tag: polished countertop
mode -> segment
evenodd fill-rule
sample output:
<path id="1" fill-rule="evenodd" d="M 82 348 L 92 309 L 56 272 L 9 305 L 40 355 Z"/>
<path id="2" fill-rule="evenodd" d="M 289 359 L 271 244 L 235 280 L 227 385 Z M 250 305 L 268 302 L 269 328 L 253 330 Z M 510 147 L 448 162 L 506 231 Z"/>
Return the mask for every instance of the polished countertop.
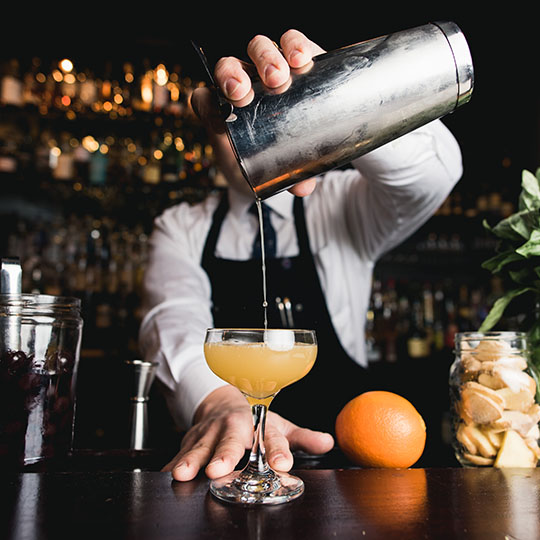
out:
<path id="1" fill-rule="evenodd" d="M 208 479 L 201 475 L 191 482 L 181 483 L 172 480 L 170 473 L 144 468 L 144 461 L 135 462 L 119 455 L 117 463 L 123 463 L 124 467 L 76 467 L 0 473 L 1 521 L 0 537 L 7 540 L 24 539 L 90 538 L 161 539 L 308 539 L 350 538 L 413 539 L 476 539 L 527 540 L 540 538 L 540 469 L 461 468 L 457 467 L 397 469 L 324 468 L 301 460 L 294 472 L 305 480 L 305 493 L 297 500 L 281 505 L 249 508 L 220 502 L 208 493 Z"/>

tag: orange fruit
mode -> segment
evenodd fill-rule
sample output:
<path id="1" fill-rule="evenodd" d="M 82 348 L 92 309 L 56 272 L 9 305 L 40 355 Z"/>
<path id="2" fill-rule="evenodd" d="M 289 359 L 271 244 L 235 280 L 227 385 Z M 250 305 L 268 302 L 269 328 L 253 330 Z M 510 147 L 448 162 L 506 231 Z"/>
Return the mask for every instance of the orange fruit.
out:
<path id="1" fill-rule="evenodd" d="M 401 468 L 408 468 L 418 461 L 424 451 L 426 439 L 426 428 L 424 420 L 410 401 L 400 395 L 386 391 L 368 391 L 354 398 L 345 405 L 336 418 L 335 430 L 337 442 L 344 454 L 355 464 L 366 467 Z"/>

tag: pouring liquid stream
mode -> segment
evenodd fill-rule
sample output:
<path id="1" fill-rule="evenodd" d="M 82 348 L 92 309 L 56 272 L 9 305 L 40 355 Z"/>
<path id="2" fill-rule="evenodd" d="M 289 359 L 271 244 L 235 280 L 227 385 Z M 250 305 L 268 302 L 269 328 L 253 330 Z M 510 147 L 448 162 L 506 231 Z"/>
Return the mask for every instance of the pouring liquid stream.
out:
<path id="1" fill-rule="evenodd" d="M 261 248 L 262 281 L 263 299 L 262 308 L 263 306 L 264 325 L 264 329 L 267 330 L 268 328 L 267 310 L 268 306 L 267 297 L 266 272 L 266 266 L 265 247 L 263 225 L 263 220 L 261 199 L 256 197 L 256 202 L 259 224 L 259 229 Z"/>

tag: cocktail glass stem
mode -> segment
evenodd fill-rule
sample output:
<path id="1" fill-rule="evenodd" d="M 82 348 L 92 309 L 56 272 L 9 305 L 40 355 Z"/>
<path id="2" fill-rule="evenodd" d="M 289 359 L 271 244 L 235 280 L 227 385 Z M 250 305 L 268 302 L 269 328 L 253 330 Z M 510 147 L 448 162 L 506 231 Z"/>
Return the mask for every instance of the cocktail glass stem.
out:
<path id="1" fill-rule="evenodd" d="M 247 467 L 247 471 L 251 474 L 266 474 L 270 469 L 266 459 L 266 453 L 264 443 L 264 437 L 266 420 L 267 408 L 265 405 L 260 404 L 252 405 L 252 411 L 254 426 L 254 436 L 253 443 Z"/>
<path id="2" fill-rule="evenodd" d="M 278 476 L 269 466 L 266 459 L 266 455 L 264 443 L 264 437 L 267 409 L 267 405 L 257 404 L 252 406 L 252 412 L 254 424 L 254 432 L 253 445 L 250 454 L 249 460 L 245 468 L 239 474 L 235 482 L 238 485 L 245 491 L 256 493 L 268 493 L 276 490 L 280 485 L 280 481 Z"/>

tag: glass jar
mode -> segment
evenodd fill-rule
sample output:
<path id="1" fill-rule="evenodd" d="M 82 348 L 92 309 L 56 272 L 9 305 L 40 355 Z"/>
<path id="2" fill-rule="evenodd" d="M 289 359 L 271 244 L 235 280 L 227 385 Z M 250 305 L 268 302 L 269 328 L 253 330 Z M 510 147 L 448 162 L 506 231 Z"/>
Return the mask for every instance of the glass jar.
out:
<path id="1" fill-rule="evenodd" d="M 30 465 L 49 459 L 66 457 L 72 448 L 75 404 L 75 387 L 83 324 L 80 314 L 80 300 L 75 298 L 32 294 L 1 295 L 0 296 L 0 465 L 3 469 Z"/>
<path id="2" fill-rule="evenodd" d="M 455 337 L 455 359 L 451 367 L 449 376 L 452 419 L 453 448 L 460 464 L 469 467 L 479 466 L 508 467 L 536 467 L 540 454 L 539 444 L 540 434 L 538 423 L 540 419 L 540 408 L 538 397 L 537 375 L 530 362 L 526 333 L 497 331 L 483 333 L 473 332 L 458 333 Z"/>

